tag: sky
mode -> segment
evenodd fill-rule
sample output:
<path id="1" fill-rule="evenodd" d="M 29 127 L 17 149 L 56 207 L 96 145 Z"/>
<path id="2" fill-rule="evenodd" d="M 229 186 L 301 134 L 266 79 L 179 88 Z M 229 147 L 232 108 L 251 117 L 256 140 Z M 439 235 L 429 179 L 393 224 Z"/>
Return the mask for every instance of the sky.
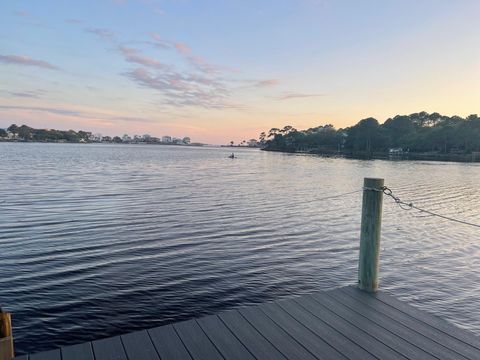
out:
<path id="1" fill-rule="evenodd" d="M 24 0 L 0 0 L 0 127 L 25 124 L 32 127 L 82 130 L 109 135 L 189 136 L 196 142 L 222 144 L 258 138 L 259 132 L 288 125 L 301 129 L 330 123 L 339 128 L 350 126 L 371 115 L 381 122 L 391 116 L 423 111 L 462 116 L 480 112 L 480 0 L 363 0 L 84 0 L 80 1 Z"/>

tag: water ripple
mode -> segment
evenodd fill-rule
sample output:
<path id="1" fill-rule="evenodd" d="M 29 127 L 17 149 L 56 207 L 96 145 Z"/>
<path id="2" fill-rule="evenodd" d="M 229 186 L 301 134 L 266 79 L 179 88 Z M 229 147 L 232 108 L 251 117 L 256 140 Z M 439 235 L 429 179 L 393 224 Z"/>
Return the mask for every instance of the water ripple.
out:
<path id="1" fill-rule="evenodd" d="M 363 177 L 384 177 L 388 186 L 404 200 L 448 216 L 480 223 L 480 166 L 472 164 L 417 162 L 361 161 L 238 149 L 236 161 L 228 160 L 229 149 L 115 145 L 21 144 L 1 143 L 0 148 L 0 236 L 1 254 L 0 302 L 13 316 L 16 350 L 21 354 L 118 334 L 220 311 L 354 283 L 356 279 L 361 203 L 361 193 L 335 199 L 323 199 L 328 196 L 360 189 Z M 419 213 L 402 211 L 387 197 L 384 206 L 381 272 L 381 286 L 401 298 L 480 334 L 480 316 L 477 306 L 480 295 L 480 235 L 477 230 Z"/>

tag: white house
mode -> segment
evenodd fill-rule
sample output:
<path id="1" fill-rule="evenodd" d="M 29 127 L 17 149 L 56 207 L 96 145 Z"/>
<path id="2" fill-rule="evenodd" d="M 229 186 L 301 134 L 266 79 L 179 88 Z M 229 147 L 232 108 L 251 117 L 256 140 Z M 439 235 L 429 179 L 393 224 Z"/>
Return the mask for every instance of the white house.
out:
<path id="1" fill-rule="evenodd" d="M 162 138 L 162 142 L 165 143 L 170 143 L 172 142 L 172 138 L 169 136 L 163 136 Z"/>
<path id="2" fill-rule="evenodd" d="M 250 139 L 248 142 L 248 146 L 250 147 L 254 147 L 258 146 L 258 143 L 256 139 Z"/>

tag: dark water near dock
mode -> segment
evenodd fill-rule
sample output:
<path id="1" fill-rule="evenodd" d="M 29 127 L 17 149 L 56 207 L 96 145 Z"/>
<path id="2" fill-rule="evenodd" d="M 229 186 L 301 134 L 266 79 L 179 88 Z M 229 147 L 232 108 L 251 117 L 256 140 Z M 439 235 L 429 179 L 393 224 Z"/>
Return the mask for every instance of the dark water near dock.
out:
<path id="1" fill-rule="evenodd" d="M 363 177 L 384 177 L 387 185 L 404 200 L 414 200 L 417 206 L 480 224 L 480 164 L 431 162 L 330 159 L 313 156 L 234 149 L 238 159 L 228 159 L 231 149 L 161 146 L 0 143 L 0 304 L 12 314 L 17 353 L 37 351 L 155 326 L 228 309 L 355 283 L 359 240 L 361 193 L 328 199 L 323 197 L 361 189 Z M 385 197 L 381 265 L 381 288 L 480 335 L 480 229 L 454 223 L 417 213 L 400 210 L 391 200 Z"/>

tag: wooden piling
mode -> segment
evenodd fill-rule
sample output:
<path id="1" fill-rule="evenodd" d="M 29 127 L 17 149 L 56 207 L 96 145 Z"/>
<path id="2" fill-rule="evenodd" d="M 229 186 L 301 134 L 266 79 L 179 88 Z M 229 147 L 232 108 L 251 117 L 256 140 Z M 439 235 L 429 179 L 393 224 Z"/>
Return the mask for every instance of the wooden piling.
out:
<path id="1" fill-rule="evenodd" d="M 4 312 L 0 310 L 0 360 L 11 360 L 14 356 L 13 340 L 11 322 L 11 314 Z"/>
<path id="2" fill-rule="evenodd" d="M 362 208 L 360 245 L 358 275 L 358 287 L 362 290 L 369 292 L 376 292 L 378 288 L 379 258 L 380 250 L 381 224 L 382 215 L 383 193 L 382 188 L 384 184 L 384 179 L 372 178 L 364 178 L 364 186 Z"/>

